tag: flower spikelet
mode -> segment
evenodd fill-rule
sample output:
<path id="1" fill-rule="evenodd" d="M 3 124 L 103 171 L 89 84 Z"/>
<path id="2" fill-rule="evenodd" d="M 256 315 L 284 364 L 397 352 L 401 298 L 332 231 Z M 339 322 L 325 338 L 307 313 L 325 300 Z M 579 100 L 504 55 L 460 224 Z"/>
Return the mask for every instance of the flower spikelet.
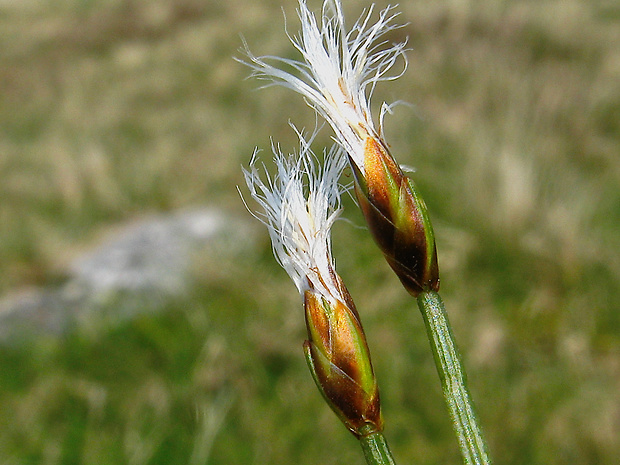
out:
<path id="1" fill-rule="evenodd" d="M 425 203 L 412 180 L 406 177 L 401 169 L 390 155 L 387 148 L 380 140 L 369 138 L 365 148 L 366 177 L 353 167 L 356 196 L 373 237 L 390 265 L 407 291 L 416 296 L 427 290 L 437 291 L 439 287 L 439 274 L 434 234 Z"/>
<path id="2" fill-rule="evenodd" d="M 255 75 L 292 89 L 303 95 L 308 103 L 330 123 L 340 145 L 346 150 L 354 175 L 356 196 L 375 240 L 392 268 L 408 291 L 415 296 L 426 290 L 439 290 L 439 276 L 433 229 L 424 202 L 411 179 L 407 178 L 391 154 L 380 130 L 376 130 L 371 114 L 370 98 L 378 82 L 397 78 L 403 74 L 407 64 L 405 53 L 406 41 L 390 44 L 385 38 L 387 33 L 402 26 L 393 23 L 398 14 L 389 7 L 380 12 L 375 23 L 371 22 L 373 7 L 369 8 L 347 32 L 340 0 L 325 0 L 320 21 L 307 8 L 305 0 L 300 0 L 298 14 L 301 21 L 301 31 L 297 37 L 289 37 L 302 56 L 302 62 L 273 56 L 257 57 L 246 49 L 246 54 Z M 383 103 L 379 120 L 391 108 Z M 393 71 L 396 64 L 401 61 L 405 64 L 400 72 Z"/>
<path id="3" fill-rule="evenodd" d="M 298 155 L 284 156 L 279 149 L 274 148 L 277 173 L 272 177 L 267 176 L 264 182 L 260 175 L 255 154 L 248 169 L 244 173 L 251 195 L 260 204 L 262 212 L 255 214 L 268 228 L 276 258 L 293 280 L 303 298 L 308 339 L 304 344 L 306 359 L 317 386 L 328 404 L 354 435 L 382 429 L 379 395 L 366 340 L 359 316 L 349 292 L 335 270 L 331 250 L 330 230 L 340 211 L 340 194 L 347 189 L 339 184 L 339 177 L 347 162 L 341 149 L 336 146 L 328 153 L 322 169 L 316 169 L 316 161 L 307 141 L 300 134 L 301 148 Z"/>

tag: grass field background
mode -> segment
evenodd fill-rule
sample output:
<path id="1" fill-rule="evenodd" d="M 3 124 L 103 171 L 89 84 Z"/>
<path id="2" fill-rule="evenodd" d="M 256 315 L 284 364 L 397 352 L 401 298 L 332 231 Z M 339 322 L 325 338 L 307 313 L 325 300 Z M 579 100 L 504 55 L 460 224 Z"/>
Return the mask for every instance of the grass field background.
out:
<path id="1" fill-rule="evenodd" d="M 386 121 L 386 135 L 399 162 L 416 168 L 414 177 L 428 205 L 437 236 L 443 295 L 468 370 L 472 392 L 497 465 L 618 464 L 620 449 L 620 7 L 613 1 L 436 1 L 401 1 L 403 29 L 393 32 L 394 41 L 409 36 L 409 69 L 399 81 L 378 87 L 373 102 L 405 100 Z M 109 228 L 135 218 L 197 206 L 217 206 L 237 217 L 247 215 L 236 188 L 255 145 L 268 149 L 271 136 L 289 150 L 297 143 L 287 120 L 312 129 L 315 118 L 299 97 L 281 88 L 262 89 L 232 57 L 239 55 L 242 33 L 255 53 L 296 57 L 283 32 L 283 7 L 290 33 L 297 30 L 296 1 L 186 0 L 24 0 L 0 2 L 0 295 L 32 286 L 54 286 L 63 282 L 67 260 Z M 308 373 L 301 347 L 305 332 L 299 296 L 289 279 L 273 260 L 265 230 L 256 252 L 222 263 L 206 262 L 196 270 L 191 292 L 167 304 L 165 311 L 94 329 L 78 329 L 60 338 L 41 338 L 19 346 L 0 348 L 0 464 L 322 464 L 363 463 L 358 445 L 323 402 Z M 335 225 L 334 248 L 338 269 L 357 303 L 368 337 L 382 395 L 387 437 L 399 464 L 459 463 L 459 457 L 416 303 L 402 290 L 370 239 L 354 203 L 346 200 L 345 221 Z M 354 0 L 344 2 L 350 25 L 368 4 Z M 317 148 L 330 143 L 327 127 L 317 138 Z M 309 0 L 310 8 L 320 10 L 320 1 Z"/>

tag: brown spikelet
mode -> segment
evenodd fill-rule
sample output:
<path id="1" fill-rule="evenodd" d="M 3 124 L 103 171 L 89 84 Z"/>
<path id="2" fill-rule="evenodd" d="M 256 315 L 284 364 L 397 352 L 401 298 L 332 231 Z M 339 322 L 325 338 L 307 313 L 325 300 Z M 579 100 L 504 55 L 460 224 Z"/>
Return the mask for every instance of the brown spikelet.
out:
<path id="1" fill-rule="evenodd" d="M 328 404 L 354 435 L 359 436 L 362 427 L 372 426 L 374 430 L 380 431 L 383 426 L 378 388 L 370 360 L 370 355 L 365 336 L 356 310 L 341 300 L 331 301 L 311 290 L 304 293 L 304 302 L 309 340 L 304 343 L 304 348 L 310 369 L 317 386 Z M 338 277 L 339 284 L 343 286 L 341 282 Z"/>
<path id="2" fill-rule="evenodd" d="M 439 290 L 439 275 L 434 235 L 425 203 L 417 191 L 412 180 L 406 177 L 382 142 L 372 137 L 368 137 L 365 142 L 364 157 L 364 174 L 356 167 L 355 163 L 351 162 L 355 177 L 357 199 L 373 237 L 390 265 L 397 275 L 406 289 L 414 296 L 425 290 Z"/>

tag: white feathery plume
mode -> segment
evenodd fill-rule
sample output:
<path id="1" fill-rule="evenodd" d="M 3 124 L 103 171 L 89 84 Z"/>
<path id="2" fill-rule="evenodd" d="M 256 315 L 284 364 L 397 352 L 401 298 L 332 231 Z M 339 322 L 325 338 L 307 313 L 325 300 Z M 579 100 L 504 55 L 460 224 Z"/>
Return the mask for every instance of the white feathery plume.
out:
<path id="1" fill-rule="evenodd" d="M 323 167 L 317 168 L 318 163 L 310 145 L 315 133 L 307 141 L 299 131 L 300 153 L 287 155 L 282 154 L 280 148 L 271 144 L 277 171 L 273 177 L 268 174 L 265 165 L 259 162 L 256 149 L 251 159 L 249 169 L 244 169 L 244 178 L 252 196 L 263 210 L 252 214 L 267 226 L 271 239 L 275 258 L 290 276 L 301 294 L 308 290 L 313 289 L 332 301 L 340 296 L 339 287 L 335 281 L 331 251 L 331 227 L 341 212 L 340 195 L 349 188 L 339 184 L 339 178 L 347 162 L 341 148 L 335 145 L 326 155 Z M 261 169 L 265 172 L 265 181 L 260 173 Z"/>
<path id="2" fill-rule="evenodd" d="M 398 14 L 389 6 L 380 12 L 378 19 L 373 25 L 370 21 L 374 5 L 362 14 L 350 31 L 346 31 L 340 0 L 325 0 L 319 24 L 314 14 L 309 11 L 305 0 L 299 0 L 298 15 L 301 21 L 301 31 L 298 37 L 288 37 L 302 55 L 303 62 L 275 56 L 257 57 L 250 52 L 246 44 L 245 51 L 254 75 L 291 89 L 303 95 L 309 104 L 328 121 L 334 130 L 338 141 L 351 157 L 359 169 L 364 173 L 363 155 L 365 142 L 368 137 L 380 139 L 382 134 L 376 130 L 371 116 L 370 99 L 376 85 L 379 81 L 392 80 L 401 76 L 407 68 L 406 41 L 389 44 L 384 37 L 386 33 L 403 26 L 392 23 Z M 403 69 L 398 73 L 389 72 L 402 57 Z M 381 109 L 380 121 L 389 107 L 384 103 Z"/>

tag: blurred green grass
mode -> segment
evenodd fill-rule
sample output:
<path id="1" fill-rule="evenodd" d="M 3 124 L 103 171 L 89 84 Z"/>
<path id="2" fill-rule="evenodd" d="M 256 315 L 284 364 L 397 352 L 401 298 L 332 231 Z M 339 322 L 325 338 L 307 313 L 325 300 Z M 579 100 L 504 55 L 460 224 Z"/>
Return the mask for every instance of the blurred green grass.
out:
<path id="1" fill-rule="evenodd" d="M 468 369 L 472 391 L 497 464 L 615 464 L 620 456 L 620 156 L 620 10 L 612 1 L 406 1 L 400 8 L 407 27 L 394 33 L 410 37 L 409 69 L 403 79 L 376 89 L 375 102 L 405 100 L 415 108 L 398 107 L 386 123 L 387 136 L 400 163 L 416 167 L 415 178 L 428 204 L 437 234 L 443 294 Z M 291 149 L 296 140 L 286 121 L 312 128 L 315 119 L 299 98 L 278 87 L 254 93 L 259 84 L 245 79 L 249 71 L 233 61 L 244 35 L 255 53 L 294 56 L 284 38 L 281 1 L 64 0 L 0 2 L 0 292 L 62 282 L 66 261 L 107 227 L 150 212 L 164 212 L 195 205 L 219 205 L 238 215 L 246 214 L 235 189 L 255 144 L 267 148 L 270 136 Z M 362 463 L 357 444 L 322 403 L 302 357 L 303 319 L 296 290 L 272 259 L 266 236 L 257 255 L 223 265 L 207 263 L 196 273 L 193 293 L 170 304 L 163 313 L 96 329 L 86 327 L 60 338 L 43 338 L 21 347 L 0 349 L 0 464 L 96 464 Z M 339 269 L 357 303 L 367 331 L 382 394 L 387 436 L 399 463 L 459 463 L 459 459 L 419 315 L 374 248 L 351 201 L 344 214 L 354 223 L 338 223 L 333 243 Z M 283 5 L 290 32 L 297 30 L 294 1 Z M 344 5 L 351 22 L 366 4 L 357 0 Z M 328 130 L 316 142 L 330 143 Z"/>

